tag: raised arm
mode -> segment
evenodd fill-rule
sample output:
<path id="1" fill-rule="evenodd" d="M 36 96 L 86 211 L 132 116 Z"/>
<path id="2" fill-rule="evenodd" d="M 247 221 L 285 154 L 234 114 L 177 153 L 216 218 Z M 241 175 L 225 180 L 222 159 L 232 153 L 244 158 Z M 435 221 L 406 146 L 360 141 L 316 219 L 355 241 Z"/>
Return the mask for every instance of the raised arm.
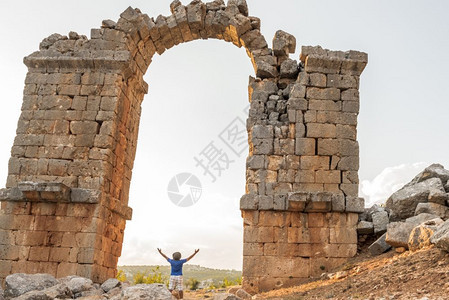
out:
<path id="1" fill-rule="evenodd" d="M 168 257 L 164 254 L 160 248 L 157 248 L 158 252 L 167 260 L 168 260 Z"/>
<path id="2" fill-rule="evenodd" d="M 199 251 L 201 249 L 195 249 L 194 253 L 185 260 L 188 261 L 194 257 Z"/>

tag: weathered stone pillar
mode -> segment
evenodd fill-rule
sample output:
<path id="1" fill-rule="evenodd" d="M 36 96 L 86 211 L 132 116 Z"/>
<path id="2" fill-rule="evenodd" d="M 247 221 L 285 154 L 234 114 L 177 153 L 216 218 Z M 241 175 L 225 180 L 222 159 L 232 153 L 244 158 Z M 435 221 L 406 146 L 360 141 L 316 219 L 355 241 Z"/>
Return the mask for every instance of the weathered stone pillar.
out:
<path id="1" fill-rule="evenodd" d="M 100 35 L 90 40 L 72 33 L 69 39 L 55 34 L 42 42 L 40 51 L 26 57 L 24 61 L 29 70 L 25 81 L 24 98 L 15 140 L 12 148 L 6 188 L 0 191 L 1 206 L 0 221 L 0 279 L 11 273 L 49 273 L 59 277 L 76 274 L 100 282 L 115 275 L 117 262 L 121 252 L 125 222 L 131 218 L 132 211 L 127 205 L 132 166 L 134 158 L 141 102 L 147 85 L 135 78 L 140 75 L 129 71 L 131 64 L 124 40 L 125 36 L 117 33 L 116 41 L 107 41 Z M 76 57 L 60 57 L 54 49 L 78 49 Z M 103 48 L 100 52 L 94 48 L 99 43 Z"/>
<path id="2" fill-rule="evenodd" d="M 358 195 L 359 146 L 356 137 L 357 116 L 359 111 L 359 77 L 367 62 L 366 54 L 354 51 L 344 52 L 324 50 L 319 47 L 302 47 L 300 72 L 293 61 L 287 58 L 288 51 L 276 51 L 276 45 L 288 43 L 288 34 L 278 31 L 273 42 L 273 50 L 278 62 L 279 77 L 275 80 L 250 79 L 250 95 L 251 107 L 248 122 L 249 137 L 252 144 L 247 162 L 247 194 L 241 198 L 241 208 L 244 221 L 243 285 L 246 290 L 253 293 L 297 284 L 339 265 L 357 253 L 357 240 L 356 227 L 359 212 L 363 212 L 364 202 Z"/>

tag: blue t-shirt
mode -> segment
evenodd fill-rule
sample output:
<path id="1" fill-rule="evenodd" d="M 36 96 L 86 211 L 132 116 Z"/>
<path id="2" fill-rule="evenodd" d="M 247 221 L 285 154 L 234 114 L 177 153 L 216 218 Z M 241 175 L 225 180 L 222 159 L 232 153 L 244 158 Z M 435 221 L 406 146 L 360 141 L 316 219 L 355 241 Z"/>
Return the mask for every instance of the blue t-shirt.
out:
<path id="1" fill-rule="evenodd" d="M 176 276 L 184 275 L 182 273 L 182 268 L 184 263 L 188 261 L 185 259 L 177 260 L 173 260 L 169 258 L 167 260 L 171 265 L 171 275 Z"/>

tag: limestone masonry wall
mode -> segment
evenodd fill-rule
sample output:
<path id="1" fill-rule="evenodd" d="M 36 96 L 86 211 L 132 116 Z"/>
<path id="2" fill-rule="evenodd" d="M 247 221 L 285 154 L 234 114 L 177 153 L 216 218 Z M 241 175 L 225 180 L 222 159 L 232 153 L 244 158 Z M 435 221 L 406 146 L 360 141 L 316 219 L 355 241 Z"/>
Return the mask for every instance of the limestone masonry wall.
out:
<path id="1" fill-rule="evenodd" d="M 117 22 L 104 20 L 100 29 L 92 29 L 90 39 L 71 31 L 68 36 L 53 34 L 41 42 L 40 50 L 23 59 L 29 70 L 25 80 L 22 110 L 10 159 L 6 187 L 0 191 L 0 280 L 11 273 L 49 273 L 59 277 L 76 274 L 101 282 L 115 275 L 117 262 L 121 250 L 126 220 L 131 220 L 132 210 L 128 205 L 129 189 L 136 148 L 142 100 L 149 88 L 143 77 L 155 53 L 161 54 L 177 44 L 198 39 L 220 39 L 245 48 L 255 70 L 255 77 L 250 77 L 249 86 L 250 109 L 247 123 L 250 151 L 247 161 L 246 193 L 240 198 L 244 228 L 243 285 L 251 293 L 297 283 L 339 264 L 356 253 L 356 214 L 363 211 L 363 199 L 358 198 L 359 147 L 356 138 L 357 117 L 359 109 L 359 77 L 367 62 L 367 54 L 354 51 L 345 52 L 324 50 L 320 47 L 303 47 L 299 62 L 289 58 L 296 48 L 296 38 L 283 31 L 277 31 L 270 49 L 260 30 L 260 19 L 248 15 L 248 8 L 244 0 L 231 0 L 226 4 L 220 0 L 207 3 L 195 0 L 185 6 L 175 0 L 170 6 L 172 15 L 152 18 L 131 7 L 124 11 Z"/>

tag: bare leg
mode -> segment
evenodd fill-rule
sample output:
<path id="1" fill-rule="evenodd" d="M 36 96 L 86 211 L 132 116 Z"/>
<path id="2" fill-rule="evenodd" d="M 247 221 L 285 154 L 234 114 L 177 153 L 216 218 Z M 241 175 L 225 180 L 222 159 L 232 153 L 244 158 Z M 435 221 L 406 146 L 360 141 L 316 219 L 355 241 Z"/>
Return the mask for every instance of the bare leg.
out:
<path id="1" fill-rule="evenodd" d="M 178 291 L 179 297 L 179 299 L 183 299 L 183 291 Z"/>

